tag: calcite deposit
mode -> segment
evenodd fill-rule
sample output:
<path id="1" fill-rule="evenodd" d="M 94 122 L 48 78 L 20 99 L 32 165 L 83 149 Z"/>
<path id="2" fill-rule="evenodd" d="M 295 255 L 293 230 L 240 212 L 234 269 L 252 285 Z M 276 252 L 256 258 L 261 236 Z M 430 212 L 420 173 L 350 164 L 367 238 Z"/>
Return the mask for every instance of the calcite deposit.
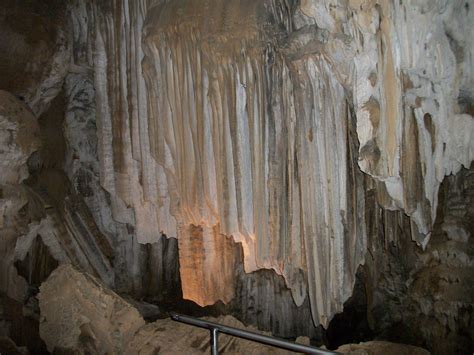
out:
<path id="1" fill-rule="evenodd" d="M 163 233 L 180 241 L 180 270 L 184 297 L 206 306 L 220 300 L 226 302 L 232 297 L 235 281 L 220 263 L 233 264 L 233 257 L 225 253 L 226 236 L 242 244 L 246 272 L 266 268 L 283 275 L 297 305 L 309 296 L 314 322 L 326 325 L 350 295 L 358 265 L 364 262 L 366 246 L 364 179 L 358 167 L 377 183 L 377 201 L 388 210 L 400 210 L 409 215 L 413 240 L 426 247 L 436 216 L 438 190 L 443 177 L 469 165 L 473 157 L 473 123 L 469 104 L 472 91 L 472 17 L 467 3 L 350 1 L 344 5 L 336 1 L 260 1 L 227 2 L 217 1 L 159 1 L 77 6 L 75 18 L 89 18 L 76 22 L 73 31 L 90 46 L 90 54 L 79 53 L 94 71 L 101 185 L 111 196 L 112 219 L 132 225 L 139 243 L 153 243 Z M 193 242 L 196 228 L 202 231 L 199 247 Z M 189 272 L 199 264 L 203 271 Z"/>
<path id="2" fill-rule="evenodd" d="M 364 291 L 365 323 L 379 338 L 409 342 L 442 353 L 452 349 L 472 353 L 472 304 L 473 247 L 472 175 L 474 154 L 473 0 L 233 0 L 5 1 L 0 16 L 0 95 L 0 254 L 0 291 L 23 303 L 56 265 L 70 263 L 102 280 L 109 287 L 138 299 L 175 304 L 188 300 L 206 308 L 234 314 L 240 319 L 286 337 L 309 335 L 321 342 L 336 313 L 344 312 L 355 287 Z M 33 271 L 30 260 L 45 260 L 39 270 Z"/>

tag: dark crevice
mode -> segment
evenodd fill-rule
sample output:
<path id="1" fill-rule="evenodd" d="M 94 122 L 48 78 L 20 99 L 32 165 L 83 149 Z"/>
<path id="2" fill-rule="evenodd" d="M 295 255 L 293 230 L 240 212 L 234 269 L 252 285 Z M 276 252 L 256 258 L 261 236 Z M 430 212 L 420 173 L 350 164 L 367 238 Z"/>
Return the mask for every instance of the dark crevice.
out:
<path id="1" fill-rule="evenodd" d="M 357 343 L 372 340 L 374 336 L 369 324 L 367 315 L 366 275 L 363 266 L 360 266 L 356 275 L 356 280 L 352 295 L 344 304 L 343 312 L 335 315 L 325 332 L 325 342 L 328 348 L 333 350 L 344 344 L 353 343 Z"/>

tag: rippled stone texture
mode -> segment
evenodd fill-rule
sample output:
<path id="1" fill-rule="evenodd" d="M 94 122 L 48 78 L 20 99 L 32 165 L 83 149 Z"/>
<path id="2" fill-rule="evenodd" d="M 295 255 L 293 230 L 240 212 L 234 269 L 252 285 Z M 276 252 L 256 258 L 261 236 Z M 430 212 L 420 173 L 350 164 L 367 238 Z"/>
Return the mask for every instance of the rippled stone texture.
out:
<path id="1" fill-rule="evenodd" d="M 18 184 L 25 176 L 27 159 L 31 177 L 23 188 L 3 188 L 0 195 L 7 234 L 2 240 L 3 250 L 22 266 L 34 255 L 57 263 L 73 262 L 117 289 L 135 296 L 165 297 L 161 285 L 176 287 L 181 280 L 184 297 L 205 305 L 226 301 L 244 320 L 287 334 L 311 331 L 308 306 L 315 324 L 326 325 L 352 293 L 358 265 L 365 262 L 368 270 L 369 310 L 374 319 L 381 315 L 378 306 L 395 292 L 395 301 L 379 323 L 386 335 L 402 313 L 412 328 L 425 329 L 417 337 L 434 346 L 439 337 L 463 345 L 469 322 L 469 288 L 472 266 L 470 227 L 461 211 L 468 205 L 461 197 L 438 201 L 440 182 L 453 172 L 460 178 L 473 159 L 473 22 L 471 1 L 401 1 L 350 0 L 252 1 L 192 0 L 106 1 L 76 0 L 67 2 L 67 10 L 54 1 L 18 2 L 7 0 L 7 9 L 0 14 L 1 48 L 7 48 L 0 64 L 2 85 L 23 99 L 40 123 L 43 146 L 38 154 L 10 156 L 8 143 L 1 175 Z M 24 297 L 26 286 L 8 261 L 2 269 L 2 285 L 17 299 Z M 454 210 L 442 224 L 434 226 L 438 213 L 448 206 Z M 432 313 L 436 315 L 430 327 L 416 326 L 419 320 Z M 399 309 L 395 302 L 407 299 L 421 307 Z M 440 304 L 429 301 L 430 294 L 439 289 Z M 461 287 L 449 287 L 456 295 L 445 290 L 441 279 Z M 8 141 L 12 131 L 7 127 L 0 134 Z M 50 271 L 50 265 L 36 275 L 40 279 Z M 180 297 L 180 287 L 165 294 Z M 25 12 L 26 21 L 12 21 Z M 461 277 L 444 276 L 455 270 Z M 417 281 L 407 288 L 407 277 Z M 180 276 L 169 276 L 179 267 Z M 451 335 L 442 337 L 447 325 Z M 434 263 L 439 273 L 429 271 Z M 64 141 L 54 139 L 64 133 Z"/>
<path id="2" fill-rule="evenodd" d="M 162 233 L 179 239 L 181 274 L 184 296 L 203 305 L 230 300 L 234 294 L 235 278 L 229 270 L 235 259 L 226 243 L 227 236 L 242 244 L 246 272 L 267 268 L 283 275 L 297 305 L 302 305 L 308 294 L 314 321 L 325 325 L 352 293 L 357 266 L 364 262 L 367 245 L 366 213 L 372 213 L 366 199 L 367 184 L 374 184 L 377 202 L 388 210 L 400 210 L 410 216 L 406 233 L 425 248 L 436 216 L 438 190 L 443 177 L 468 165 L 473 158 L 472 79 L 472 17 L 465 2 L 405 2 L 349 1 L 345 6 L 336 1 L 217 1 L 158 1 L 91 4 L 78 3 L 73 12 L 76 37 L 76 61 L 86 63 L 93 68 L 97 118 L 100 183 L 110 196 L 111 218 L 131 231 L 140 243 L 154 243 Z M 373 180 L 362 176 L 359 168 Z"/>

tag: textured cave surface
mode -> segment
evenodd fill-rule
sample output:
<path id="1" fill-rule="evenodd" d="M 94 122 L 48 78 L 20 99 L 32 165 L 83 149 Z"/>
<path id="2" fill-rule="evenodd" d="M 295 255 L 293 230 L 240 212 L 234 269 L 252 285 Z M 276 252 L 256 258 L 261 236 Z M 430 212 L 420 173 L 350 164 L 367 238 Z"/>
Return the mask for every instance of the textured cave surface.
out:
<path id="1" fill-rule="evenodd" d="M 48 342 L 39 332 L 43 310 L 38 303 L 39 288 L 59 265 L 70 264 L 100 281 L 105 293 L 116 292 L 141 310 L 138 323 L 164 317 L 169 309 L 199 316 L 223 317 L 285 338 L 310 337 L 311 343 L 335 349 L 346 343 L 379 340 L 417 345 L 435 354 L 474 352 L 474 321 L 474 163 L 474 24 L 473 1 L 412 0 L 396 1 L 358 0 L 113 0 L 25 1 L 5 0 L 0 7 L 0 338 L 36 353 L 46 352 Z"/>
<path id="2" fill-rule="evenodd" d="M 42 313 L 41 317 L 40 332 L 50 352 L 54 353 L 147 354 L 208 354 L 210 350 L 208 329 L 192 328 L 188 325 L 175 322 L 168 318 L 146 324 L 135 307 L 109 289 L 101 281 L 86 273 L 78 271 L 69 263 L 57 268 L 41 286 L 39 301 Z M 357 344 L 349 344 L 337 349 L 342 353 L 357 354 L 377 354 L 398 355 L 402 354 L 425 355 L 428 351 L 418 347 L 381 341 L 376 341 Z M 289 352 L 281 349 L 273 348 L 254 342 L 221 334 L 219 338 L 219 353 L 227 354 L 289 354 Z M 206 320 L 256 332 L 263 333 L 253 327 L 246 327 L 234 317 L 233 316 L 205 317 Z M 306 345 L 309 341 L 308 337 L 300 337 L 295 341 Z"/>

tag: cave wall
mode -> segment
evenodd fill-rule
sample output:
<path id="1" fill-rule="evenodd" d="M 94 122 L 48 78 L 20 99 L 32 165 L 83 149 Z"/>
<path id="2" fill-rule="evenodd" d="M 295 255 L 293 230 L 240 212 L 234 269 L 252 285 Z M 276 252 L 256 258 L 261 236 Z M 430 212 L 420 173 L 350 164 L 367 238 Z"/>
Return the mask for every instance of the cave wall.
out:
<path id="1" fill-rule="evenodd" d="M 455 291 L 465 296 L 455 301 L 442 291 L 439 298 L 459 305 L 446 312 L 433 310 L 428 293 L 406 283 L 416 273 L 423 284 L 432 278 L 429 268 L 440 249 L 447 253 L 471 243 L 469 217 L 440 213 L 453 204 L 455 193 L 438 192 L 444 178 L 463 180 L 474 156 L 473 130 L 472 1 L 338 1 L 334 0 L 196 1 L 103 1 L 75 0 L 62 4 L 26 4 L 4 7 L 0 23 L 5 34 L 0 42 L 12 55 L 0 58 L 1 88 L 14 94 L 39 124 L 43 141 L 17 160 L 24 174 L 2 190 L 2 254 L 12 256 L 3 259 L 1 284 L 17 301 L 27 298 L 27 286 L 14 267 L 34 254 L 35 245 L 46 245 L 50 257 L 60 263 L 72 262 L 122 293 L 161 301 L 169 297 L 183 298 L 204 306 L 223 303 L 243 320 L 288 338 L 303 334 L 321 337 L 319 323 L 326 327 L 351 296 L 361 264 L 365 264 L 369 322 L 378 335 L 386 338 L 395 323 L 420 324 L 413 318 L 396 319 L 395 314 L 421 314 L 409 307 L 400 309 L 397 302 L 419 304 L 423 314 L 435 313 L 435 327 L 418 336 L 424 343 L 405 335 L 403 339 L 431 348 L 447 323 L 455 340 L 473 321 L 469 289 Z M 460 269 L 472 270 L 472 253 L 463 255 Z M 23 27 L 16 27 L 14 20 L 22 13 L 30 14 Z M 0 124 L 6 124 L 14 116 L 5 113 Z M 384 316 L 385 299 L 394 300 Z M 458 313 L 468 314 L 457 326 Z"/>
<path id="2" fill-rule="evenodd" d="M 443 177 L 469 164 L 473 156 L 472 138 L 473 123 L 470 114 L 472 48 L 469 33 L 469 3 L 351 1 L 345 6 L 337 2 L 223 2 L 144 1 L 140 2 L 78 3 L 74 32 L 79 40 L 77 58 L 82 57 L 93 70 L 97 118 L 100 185 L 109 193 L 112 220 L 131 227 L 139 243 L 155 242 L 161 233 L 179 239 L 180 269 L 184 296 L 204 306 L 220 300 L 227 303 L 234 296 L 235 280 L 231 266 L 235 259 L 222 236 L 230 236 L 243 247 L 245 270 L 271 269 L 284 277 L 297 306 L 309 295 L 314 322 L 326 325 L 351 294 L 358 265 L 364 262 L 367 239 L 364 186 L 358 169 L 371 176 L 376 186 L 377 203 L 389 210 L 400 210 L 409 216 L 407 230 L 412 239 L 426 247 L 436 216 L 438 190 Z M 202 242 L 194 243 L 198 229 Z"/>
<path id="3" fill-rule="evenodd" d="M 367 257 L 364 267 L 368 322 L 376 337 L 393 341 L 419 345 L 437 354 L 453 353 L 458 354 L 467 354 L 472 351 L 474 335 L 473 330 L 474 281 L 472 229 L 474 217 L 473 200 L 474 164 L 468 169 L 463 168 L 457 175 L 446 177 L 440 187 L 438 211 L 430 242 L 424 251 L 407 238 L 408 218 L 398 212 L 384 211 L 379 208 L 374 209 L 373 222 L 375 226 L 371 229 L 370 236 L 378 251 Z"/>

